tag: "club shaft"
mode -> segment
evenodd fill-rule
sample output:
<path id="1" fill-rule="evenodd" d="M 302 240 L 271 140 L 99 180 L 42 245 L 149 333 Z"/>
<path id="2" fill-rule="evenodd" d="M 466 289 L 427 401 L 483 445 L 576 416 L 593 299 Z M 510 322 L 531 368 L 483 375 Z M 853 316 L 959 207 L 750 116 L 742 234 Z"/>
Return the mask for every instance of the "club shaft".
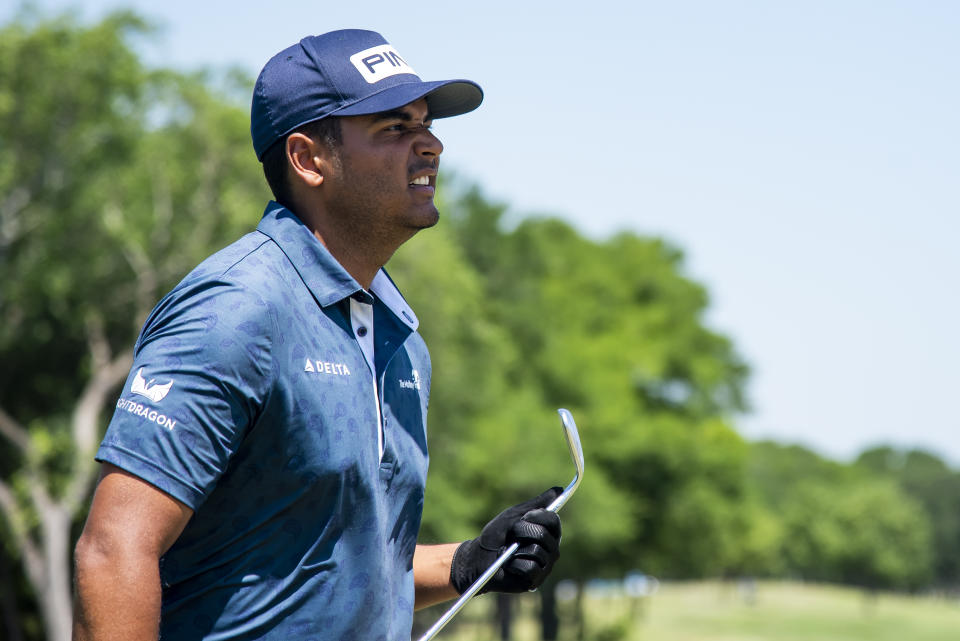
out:
<path id="1" fill-rule="evenodd" d="M 443 629 L 446 625 L 493 576 L 519 547 L 517 543 L 513 543 L 496 560 L 460 597 L 434 624 L 420 637 L 419 641 L 428 641 Z"/>

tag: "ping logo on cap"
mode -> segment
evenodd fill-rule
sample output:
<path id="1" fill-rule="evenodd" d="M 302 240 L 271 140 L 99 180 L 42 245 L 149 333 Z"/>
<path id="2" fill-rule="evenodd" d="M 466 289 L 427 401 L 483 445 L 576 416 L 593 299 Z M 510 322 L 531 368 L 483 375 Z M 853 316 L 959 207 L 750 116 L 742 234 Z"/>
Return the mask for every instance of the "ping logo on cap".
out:
<path id="1" fill-rule="evenodd" d="M 372 84 L 391 76 L 399 74 L 411 74 L 416 75 L 416 73 L 403 59 L 391 45 L 383 44 L 361 51 L 351 56 L 350 61 L 361 74 L 368 84 Z"/>

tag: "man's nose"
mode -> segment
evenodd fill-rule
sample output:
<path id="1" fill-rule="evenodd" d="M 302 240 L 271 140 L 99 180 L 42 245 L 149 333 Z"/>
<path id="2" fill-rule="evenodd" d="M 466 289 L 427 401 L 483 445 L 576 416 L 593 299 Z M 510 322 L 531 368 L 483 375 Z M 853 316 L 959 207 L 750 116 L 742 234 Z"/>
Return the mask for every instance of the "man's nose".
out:
<path id="1" fill-rule="evenodd" d="M 435 134 L 429 128 L 422 128 L 415 146 L 415 151 L 419 156 L 432 157 L 439 156 L 443 151 L 443 144 Z"/>

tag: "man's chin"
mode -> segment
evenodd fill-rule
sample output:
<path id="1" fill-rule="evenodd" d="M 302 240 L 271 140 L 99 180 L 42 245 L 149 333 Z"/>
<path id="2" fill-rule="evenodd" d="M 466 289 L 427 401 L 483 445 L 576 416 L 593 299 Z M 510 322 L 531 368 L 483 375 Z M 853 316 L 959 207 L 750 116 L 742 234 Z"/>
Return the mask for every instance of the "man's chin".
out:
<path id="1" fill-rule="evenodd" d="M 414 226 L 417 229 L 427 229 L 436 225 L 439 220 L 439 211 L 433 208 L 432 212 L 426 212 L 414 222 Z"/>

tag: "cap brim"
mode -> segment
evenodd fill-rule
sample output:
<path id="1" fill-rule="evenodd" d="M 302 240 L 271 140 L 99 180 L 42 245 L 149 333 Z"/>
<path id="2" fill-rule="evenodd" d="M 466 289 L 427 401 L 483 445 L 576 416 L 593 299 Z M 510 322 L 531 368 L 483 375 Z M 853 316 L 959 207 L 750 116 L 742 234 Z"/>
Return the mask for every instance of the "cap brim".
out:
<path id="1" fill-rule="evenodd" d="M 393 110 L 422 98 L 426 98 L 430 117 L 434 119 L 455 116 L 470 112 L 478 107 L 483 99 L 482 89 L 475 83 L 468 80 L 459 79 L 453 80 L 423 82 L 418 80 L 392 86 L 333 112 L 328 115 L 343 116 L 365 115 Z"/>

